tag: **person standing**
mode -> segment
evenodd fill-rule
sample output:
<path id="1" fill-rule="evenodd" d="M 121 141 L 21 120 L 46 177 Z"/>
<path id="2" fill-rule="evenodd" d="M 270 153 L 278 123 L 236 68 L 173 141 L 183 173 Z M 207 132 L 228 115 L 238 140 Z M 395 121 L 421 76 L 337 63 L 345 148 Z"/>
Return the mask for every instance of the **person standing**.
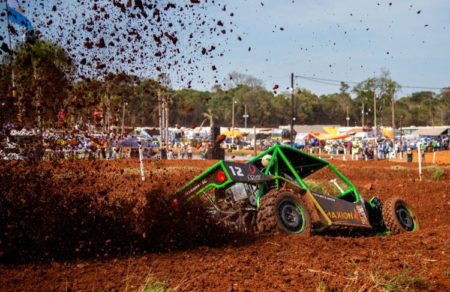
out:
<path id="1" fill-rule="evenodd" d="M 422 163 L 425 162 L 425 156 L 426 148 L 427 148 L 425 144 L 426 143 L 420 143 L 419 146 L 421 151 Z"/>
<path id="2" fill-rule="evenodd" d="M 181 142 L 181 140 L 184 134 L 179 124 L 176 124 L 176 126 L 174 132 L 174 136 L 173 145 L 175 146 L 179 146 Z"/>
<path id="3" fill-rule="evenodd" d="M 382 143 L 379 143 L 378 148 L 378 160 L 380 160 L 384 159 L 384 155 L 385 147 L 384 142 L 380 142 Z"/>
<path id="4" fill-rule="evenodd" d="M 392 158 L 397 159 L 397 154 L 401 153 L 400 152 L 400 143 L 398 140 L 395 144 L 394 149 L 394 157 Z"/>
<path id="5" fill-rule="evenodd" d="M 352 146 L 352 152 L 351 154 L 352 160 L 358 160 L 359 147 L 359 143 L 356 141 L 355 141 Z"/>
<path id="6" fill-rule="evenodd" d="M 192 159 L 193 153 L 192 145 L 190 143 L 187 147 L 187 157 L 188 159 Z"/>
<path id="7" fill-rule="evenodd" d="M 411 148 L 409 147 L 408 147 L 406 152 L 407 162 L 410 163 L 413 161 L 413 153 Z"/>
<path id="8" fill-rule="evenodd" d="M 401 148 L 401 157 L 399 158 L 403 159 L 404 154 L 406 154 L 408 147 L 407 148 L 407 143 L 406 141 L 402 141 Z"/>
<path id="9" fill-rule="evenodd" d="M 181 147 L 180 151 L 181 157 L 179 158 L 184 159 L 185 159 L 186 152 L 185 145 L 183 144 L 181 144 L 180 149 Z"/>
<path id="10" fill-rule="evenodd" d="M 207 147 L 203 145 L 202 146 L 200 149 L 200 153 L 201 157 L 202 160 L 206 159 L 206 157 Z"/>
<path id="11" fill-rule="evenodd" d="M 174 158 L 173 149 L 171 148 L 170 147 L 167 153 L 167 158 L 168 160 L 172 160 Z"/>

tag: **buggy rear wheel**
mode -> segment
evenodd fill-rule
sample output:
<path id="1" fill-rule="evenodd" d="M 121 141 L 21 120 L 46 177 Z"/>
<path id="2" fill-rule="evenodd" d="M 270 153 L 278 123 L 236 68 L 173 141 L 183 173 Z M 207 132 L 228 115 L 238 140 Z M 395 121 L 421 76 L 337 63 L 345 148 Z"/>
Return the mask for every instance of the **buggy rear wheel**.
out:
<path id="1" fill-rule="evenodd" d="M 418 230 L 419 226 L 417 218 L 409 205 L 404 201 L 398 197 L 388 199 L 383 205 L 382 212 L 384 222 L 386 227 L 391 233 L 396 234 L 407 232 L 412 232 Z"/>
<path id="2" fill-rule="evenodd" d="M 279 232 L 290 234 L 310 234 L 311 230 L 310 216 L 306 205 L 298 193 L 296 193 L 289 190 L 272 190 L 261 198 L 261 205 L 256 218 L 256 228 L 258 233 L 263 234 L 271 234 Z"/>

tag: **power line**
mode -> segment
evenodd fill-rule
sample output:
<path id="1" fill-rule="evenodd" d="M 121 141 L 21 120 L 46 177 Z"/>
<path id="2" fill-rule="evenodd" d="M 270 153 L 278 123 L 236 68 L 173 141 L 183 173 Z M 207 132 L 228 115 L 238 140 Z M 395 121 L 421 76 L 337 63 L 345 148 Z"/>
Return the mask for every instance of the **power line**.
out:
<path id="1" fill-rule="evenodd" d="M 357 84 L 360 82 L 350 81 L 338 80 L 322 78 L 310 76 L 296 75 L 297 79 L 298 78 L 304 79 L 312 81 L 330 82 L 340 83 L 343 82 L 351 84 Z"/>
<path id="2" fill-rule="evenodd" d="M 313 76 L 295 75 L 296 78 L 298 78 L 307 80 L 318 83 L 335 86 L 340 86 L 340 82 L 344 82 L 348 84 L 359 84 L 360 82 L 331 79 L 316 77 Z M 399 85 L 403 88 L 414 89 L 420 89 L 437 90 L 441 90 L 445 89 L 445 87 L 441 87 L 421 86 L 401 85 Z"/>
<path id="3" fill-rule="evenodd" d="M 444 87 L 429 87 L 419 86 L 415 86 L 401 85 L 402 88 L 418 89 L 422 89 L 437 90 L 443 90 L 446 88 Z"/>
<path id="4" fill-rule="evenodd" d="M 330 83 L 333 81 L 324 81 L 320 79 L 310 78 L 304 77 L 300 78 L 302 79 L 318 83 L 327 85 L 336 86 L 340 86 L 340 84 L 334 83 Z M 297 75 L 296 77 L 298 77 Z"/>

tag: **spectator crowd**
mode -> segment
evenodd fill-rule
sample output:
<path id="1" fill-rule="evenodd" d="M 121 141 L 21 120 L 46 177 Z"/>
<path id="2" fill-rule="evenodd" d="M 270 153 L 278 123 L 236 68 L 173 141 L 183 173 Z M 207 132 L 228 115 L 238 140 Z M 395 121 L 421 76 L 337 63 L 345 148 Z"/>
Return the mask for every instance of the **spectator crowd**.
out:
<path id="1" fill-rule="evenodd" d="M 40 159 L 48 160 L 71 159 L 123 159 L 137 157 L 141 148 L 144 158 L 163 159 L 193 159 L 194 152 L 197 158 L 205 159 L 207 151 L 210 147 L 210 139 L 190 139 L 185 135 L 178 125 L 165 144 L 160 144 L 158 135 L 150 135 L 144 131 L 134 131 L 124 134 L 118 129 L 110 131 L 97 131 L 65 130 L 47 129 L 41 133 L 35 129 L 15 129 L 13 125 L 5 124 L 0 131 L 0 160 L 22 159 L 29 154 L 31 148 L 36 148 Z M 357 139 L 359 138 L 321 141 L 313 137 L 306 139 L 304 144 L 293 146 L 313 154 L 324 154 L 335 155 L 344 154 L 344 159 L 358 160 L 409 159 L 416 147 L 421 147 L 422 152 L 449 150 L 449 136 L 440 137 L 409 141 L 402 139 L 393 140 L 385 138 L 373 139 Z M 235 149 L 246 149 L 253 150 L 252 146 L 256 144 L 260 151 L 280 142 L 274 141 L 270 137 L 252 142 L 235 139 L 234 144 L 230 146 L 228 137 L 221 142 L 224 148 Z"/>

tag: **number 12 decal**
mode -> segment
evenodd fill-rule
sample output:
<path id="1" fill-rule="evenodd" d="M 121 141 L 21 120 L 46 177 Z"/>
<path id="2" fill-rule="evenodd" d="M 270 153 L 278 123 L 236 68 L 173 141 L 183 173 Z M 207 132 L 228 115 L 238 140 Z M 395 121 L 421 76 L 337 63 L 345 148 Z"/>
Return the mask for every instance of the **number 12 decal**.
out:
<path id="1" fill-rule="evenodd" d="M 243 172 L 241 167 L 235 166 L 230 165 L 229 168 L 233 176 L 242 176 L 240 177 L 244 176 Z"/>

